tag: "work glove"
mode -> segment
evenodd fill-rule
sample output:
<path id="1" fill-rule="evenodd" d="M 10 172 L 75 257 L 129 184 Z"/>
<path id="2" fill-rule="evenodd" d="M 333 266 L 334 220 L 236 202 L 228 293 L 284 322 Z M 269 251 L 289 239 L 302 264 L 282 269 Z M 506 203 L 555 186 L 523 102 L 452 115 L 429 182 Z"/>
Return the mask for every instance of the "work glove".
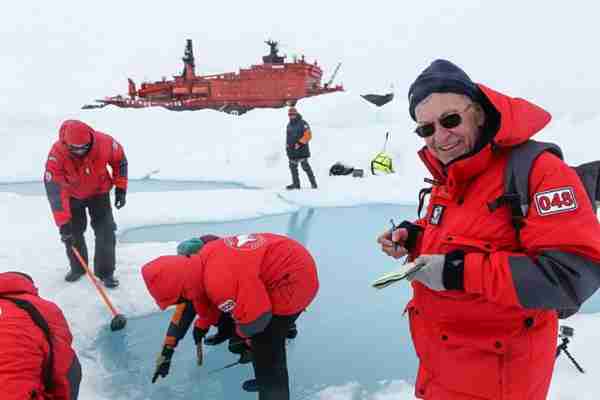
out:
<path id="1" fill-rule="evenodd" d="M 152 383 L 154 384 L 160 375 L 163 379 L 168 375 L 170 367 L 171 361 L 172 356 L 174 352 L 174 348 L 164 345 L 162 351 L 158 356 L 156 362 L 156 367 L 155 372 L 152 379 Z"/>
<path id="2" fill-rule="evenodd" d="M 382 251 L 393 258 L 398 259 L 406 255 L 415 248 L 418 235 L 422 230 L 421 227 L 408 221 L 404 221 L 400 224 L 396 226 L 391 219 L 392 229 L 385 232 L 378 237 L 377 241 L 381 246 Z"/>
<path id="3" fill-rule="evenodd" d="M 236 335 L 234 335 L 229 341 L 228 345 L 228 349 L 231 353 L 236 354 L 242 355 L 246 350 L 250 350 L 251 346 L 249 344 L 249 340 L 246 340 Z"/>
<path id="4" fill-rule="evenodd" d="M 115 202 L 114 204 L 117 209 L 120 209 L 125 206 L 126 202 L 126 190 L 117 187 L 116 189 L 115 187 Z"/>
<path id="5" fill-rule="evenodd" d="M 239 364 L 245 364 L 249 363 L 253 361 L 253 355 L 252 351 L 248 348 L 249 349 L 245 349 L 240 355 L 240 357 L 238 361 Z"/>
<path id="6" fill-rule="evenodd" d="M 406 277 L 410 281 L 418 281 L 434 291 L 451 290 L 464 290 L 464 251 L 457 250 L 445 255 L 436 254 L 434 255 L 424 255 L 420 256 L 415 259 L 415 264 L 422 267 Z"/>
<path id="7" fill-rule="evenodd" d="M 64 223 L 66 224 L 61 225 L 59 229 L 61 241 L 69 248 L 73 246 L 74 242 L 74 237 L 72 231 L 72 226 L 71 222 Z"/>
<path id="8" fill-rule="evenodd" d="M 202 340 L 208 331 L 195 326 L 193 330 L 193 335 L 196 346 L 196 352 L 197 364 L 198 366 L 202 366 L 203 362 L 203 357 Z"/>

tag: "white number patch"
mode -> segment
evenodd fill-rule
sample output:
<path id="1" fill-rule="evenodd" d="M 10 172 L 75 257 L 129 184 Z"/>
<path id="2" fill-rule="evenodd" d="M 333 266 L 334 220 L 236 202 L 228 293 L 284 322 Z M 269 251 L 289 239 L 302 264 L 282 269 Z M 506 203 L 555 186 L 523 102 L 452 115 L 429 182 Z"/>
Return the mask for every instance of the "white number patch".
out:
<path id="1" fill-rule="evenodd" d="M 571 211 L 572 211 L 578 208 L 577 202 L 575 197 L 574 190 L 570 187 L 567 187 L 536 193 L 534 197 L 537 210 L 538 210 L 539 215 L 543 216 Z"/>
<path id="2" fill-rule="evenodd" d="M 236 304 L 232 299 L 229 299 L 219 305 L 218 306 L 219 309 L 223 312 L 230 312 L 235 308 Z"/>
<path id="3" fill-rule="evenodd" d="M 232 237 L 228 237 L 224 239 L 226 245 L 234 249 L 244 251 L 250 251 L 255 250 L 261 247 L 266 243 L 266 239 L 262 236 L 258 234 L 247 234 L 245 235 L 240 235 Z"/>

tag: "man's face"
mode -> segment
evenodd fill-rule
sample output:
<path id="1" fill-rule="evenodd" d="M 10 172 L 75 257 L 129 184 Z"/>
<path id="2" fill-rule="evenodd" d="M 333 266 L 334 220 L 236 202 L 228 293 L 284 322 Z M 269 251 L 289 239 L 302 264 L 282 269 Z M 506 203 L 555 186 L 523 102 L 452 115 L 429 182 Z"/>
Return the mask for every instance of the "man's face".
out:
<path id="1" fill-rule="evenodd" d="M 91 147 L 91 143 L 86 143 L 88 144 L 80 145 L 67 145 L 67 147 L 69 151 L 74 157 L 81 158 L 85 156 L 89 151 Z"/>
<path id="2" fill-rule="evenodd" d="M 416 106 L 415 112 L 418 128 L 434 129 L 433 134 L 424 138 L 427 147 L 442 164 L 447 164 L 451 161 L 472 151 L 480 134 L 480 129 L 483 125 L 485 118 L 484 112 L 477 103 L 473 103 L 471 99 L 465 96 L 453 93 L 433 93 Z M 447 128 L 443 126 L 455 125 L 458 121 L 458 125 Z M 446 123 L 450 120 L 454 123 Z"/>

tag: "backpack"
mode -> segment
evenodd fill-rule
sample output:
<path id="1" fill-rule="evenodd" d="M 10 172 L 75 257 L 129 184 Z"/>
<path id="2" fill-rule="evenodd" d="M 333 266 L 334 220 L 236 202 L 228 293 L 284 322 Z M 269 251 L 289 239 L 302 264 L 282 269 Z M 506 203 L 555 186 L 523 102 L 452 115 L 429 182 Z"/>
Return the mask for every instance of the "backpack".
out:
<path id="1" fill-rule="evenodd" d="M 333 175 L 337 176 L 344 175 L 349 175 L 353 173 L 354 169 L 355 168 L 345 165 L 341 162 L 337 162 L 333 165 L 332 165 L 329 171 L 329 175 L 331 176 Z"/>
<path id="2" fill-rule="evenodd" d="M 556 144 L 530 140 L 512 149 L 505 171 L 504 188 L 504 193 L 488 205 L 491 212 L 503 205 L 508 205 L 511 211 L 511 220 L 516 232 L 517 239 L 520 243 L 520 230 L 524 226 L 523 219 L 527 214 L 530 202 L 529 193 L 529 175 L 535 160 L 541 153 L 548 151 L 563 159 L 562 151 Z M 600 177 L 600 161 L 592 161 L 573 168 L 581 180 L 595 212 L 597 211 L 597 203 L 600 199 L 600 186 L 598 181 Z"/>
<path id="3" fill-rule="evenodd" d="M 385 153 L 382 152 L 377 154 L 375 158 L 371 162 L 371 171 L 373 175 L 377 175 L 378 172 L 385 174 L 389 174 L 394 172 L 392 158 Z"/>

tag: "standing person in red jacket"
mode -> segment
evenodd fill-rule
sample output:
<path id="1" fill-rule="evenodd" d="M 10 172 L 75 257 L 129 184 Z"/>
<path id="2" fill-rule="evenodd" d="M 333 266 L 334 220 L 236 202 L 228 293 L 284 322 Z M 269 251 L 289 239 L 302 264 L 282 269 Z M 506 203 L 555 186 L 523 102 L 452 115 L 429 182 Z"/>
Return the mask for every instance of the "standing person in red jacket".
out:
<path id="1" fill-rule="evenodd" d="M 18 272 L 0 272 L 0 397 L 4 400 L 22 400 L 37 399 L 60 400 L 77 400 L 81 378 L 81 367 L 72 346 L 72 336 L 67 323 L 61 311 L 55 304 L 40 297 L 32 279 L 28 275 Z"/>
<path id="2" fill-rule="evenodd" d="M 318 289 L 318 280 L 315 262 L 310 254 L 301 244 L 287 237 L 269 233 L 257 233 L 220 239 L 203 237 L 205 242 L 198 253 L 190 256 L 162 256 L 146 264 L 142 269 L 143 278 L 150 293 L 162 310 L 174 304 L 178 306 L 167 333 L 167 339 L 158 360 L 153 382 L 160 376 L 164 378 L 168 374 L 173 353 L 178 341 L 184 336 L 195 316 L 194 336 L 198 353 L 198 363 L 202 364 L 202 340 L 211 326 L 217 326 L 221 313 L 230 313 L 235 322 L 237 335 L 249 341 L 253 356 L 253 365 L 256 379 L 244 382 L 243 388 L 248 391 L 258 391 L 260 400 L 289 400 L 289 386 L 285 342 L 291 326 L 316 296 Z"/>
<path id="3" fill-rule="evenodd" d="M 61 239 L 65 244 L 71 269 L 65 277 L 65 281 L 72 282 L 78 280 L 85 272 L 72 251 L 73 246 L 77 249 L 87 263 L 88 257 L 84 235 L 87 225 L 86 207 L 90 215 L 91 224 L 95 237 L 94 272 L 103 282 L 106 287 L 111 288 L 117 287 L 120 282 L 114 277 L 115 265 L 116 227 L 112 211 L 109 192 L 115 185 L 115 206 L 118 210 L 126 204 L 127 176 L 128 163 L 123 148 L 117 141 L 107 134 L 93 130 L 89 125 L 77 120 L 66 120 L 59 129 L 59 140 L 53 144 L 48 156 L 44 178 L 47 195 L 55 221 L 59 227 Z M 110 165 L 111 173 L 107 170 Z"/>
<path id="4" fill-rule="evenodd" d="M 420 363 L 415 389 L 418 399 L 467 399 L 542 400 L 547 396 L 556 355 L 558 315 L 571 315 L 600 285 L 600 226 L 582 183 L 574 171 L 553 153 L 545 152 L 536 158 L 528 178 L 531 203 L 518 231 L 511 220 L 511 211 L 506 203 L 494 211 L 492 206 L 504 193 L 505 171 L 511 150 L 542 130 L 552 117 L 547 112 L 526 100 L 510 97 L 473 82 L 460 68 L 446 60 L 436 60 L 418 76 L 409 91 L 410 115 L 417 123 L 416 134 L 426 142 L 419 155 L 434 178 L 426 216 L 414 222 L 405 221 L 396 229 L 384 233 L 377 239 L 384 253 L 397 259 L 405 255 L 423 267 L 410 276 L 414 295 L 407 307 L 414 346 Z M 559 199 L 549 212 L 539 205 L 543 193 Z"/>

